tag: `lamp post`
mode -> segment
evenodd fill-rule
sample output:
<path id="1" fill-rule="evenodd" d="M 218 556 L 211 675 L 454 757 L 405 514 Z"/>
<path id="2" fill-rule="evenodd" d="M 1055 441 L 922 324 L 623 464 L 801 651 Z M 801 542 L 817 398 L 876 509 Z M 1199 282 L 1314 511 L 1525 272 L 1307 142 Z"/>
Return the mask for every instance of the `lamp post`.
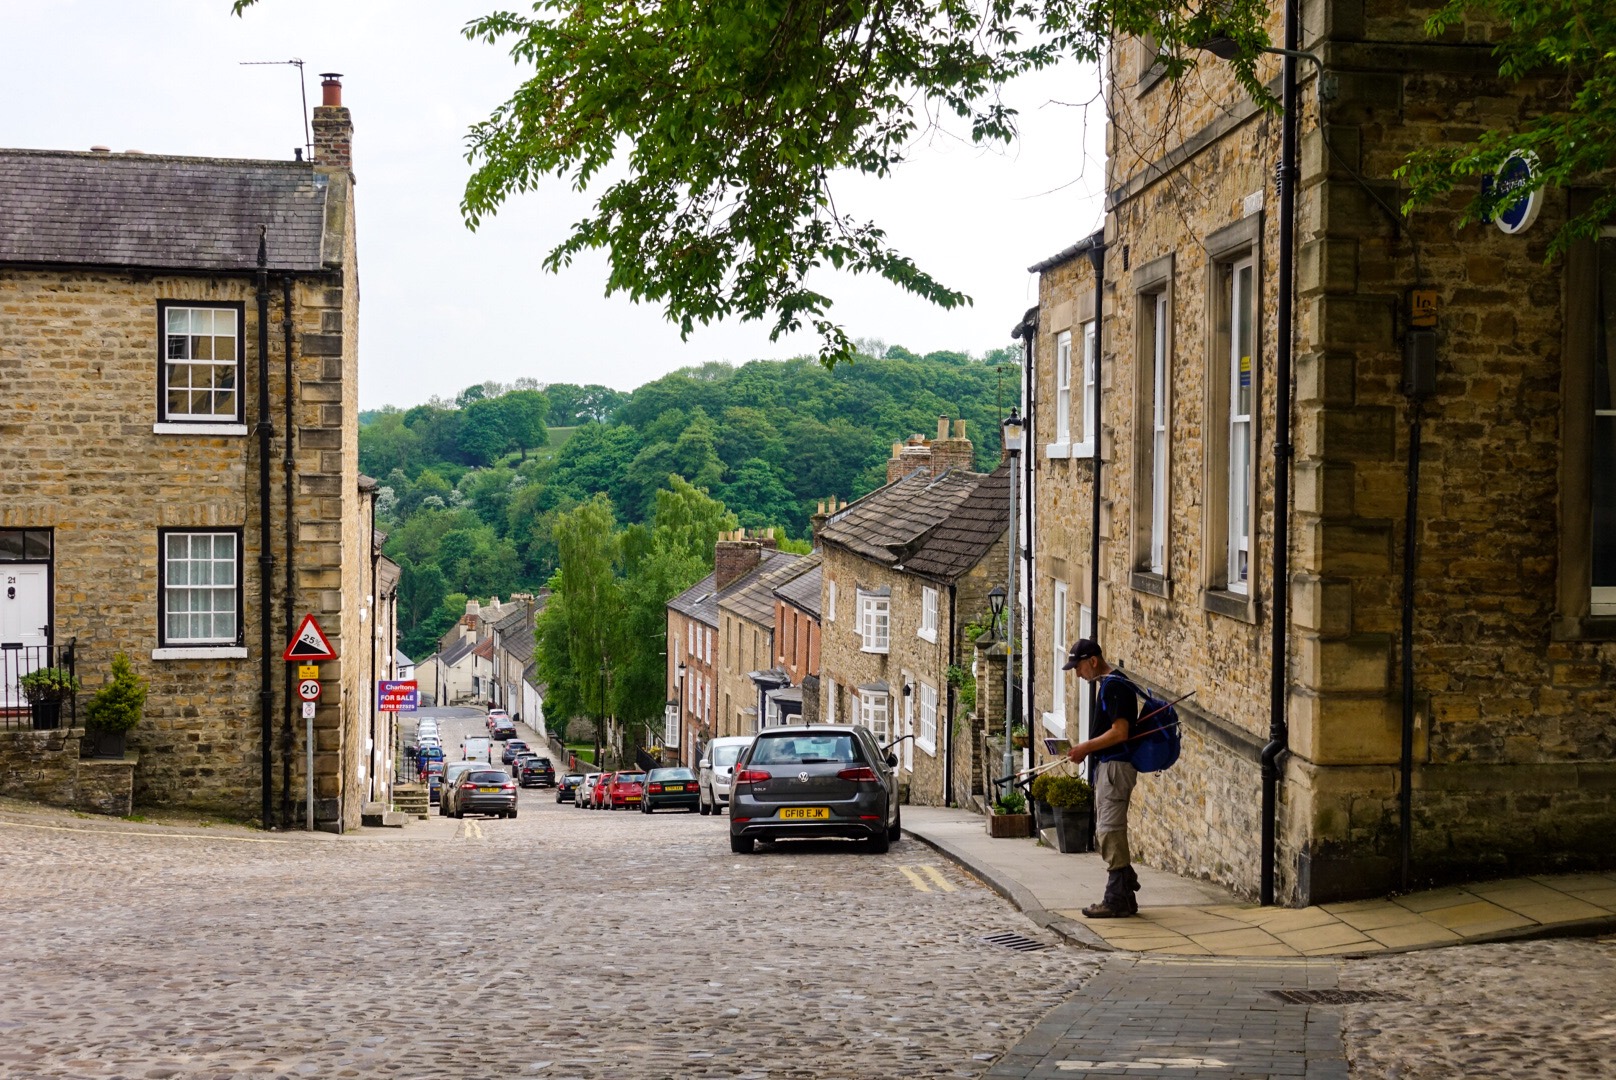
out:
<path id="1" fill-rule="evenodd" d="M 682 661 L 677 664 L 676 670 L 677 680 L 677 701 L 678 733 L 682 744 L 680 748 L 681 756 L 688 757 L 689 739 L 686 734 L 685 693 L 685 681 L 688 669 L 686 664 Z"/>
<path id="2" fill-rule="evenodd" d="M 1009 483 L 1008 555 L 1004 634 L 1007 651 L 1005 705 L 1004 776 L 1012 775 L 1014 768 L 1012 738 L 1014 690 L 1016 673 L 1015 612 L 1018 597 L 1016 573 L 1018 539 L 1017 534 L 1017 501 L 1019 482 L 1019 467 L 1024 423 L 1016 408 L 1012 407 L 1010 414 L 1002 423 L 1003 445 L 1010 458 Z"/>
<path id="3" fill-rule="evenodd" d="M 1002 586 L 995 586 L 988 594 L 991 616 L 989 631 L 996 639 L 999 631 L 999 622 L 1003 614 L 1006 598 L 1006 592 Z"/>
<path id="4" fill-rule="evenodd" d="M 1295 333 L 1294 300 L 1295 192 L 1297 185 L 1297 59 L 1313 61 L 1322 79 L 1323 65 L 1319 58 L 1298 48 L 1300 19 L 1299 0 L 1286 0 L 1284 7 L 1284 47 L 1259 50 L 1281 56 L 1281 150 L 1277 179 L 1279 199 L 1275 380 L 1276 386 L 1273 567 L 1270 603 L 1271 635 L 1270 709 L 1269 740 L 1260 753 L 1262 788 L 1260 876 L 1260 903 L 1271 906 L 1275 901 L 1278 759 L 1288 748 L 1287 700 L 1289 472 L 1292 451 L 1290 429 L 1293 348 Z M 1240 45 L 1220 34 L 1201 43 L 1203 49 L 1227 61 L 1240 53 Z"/>

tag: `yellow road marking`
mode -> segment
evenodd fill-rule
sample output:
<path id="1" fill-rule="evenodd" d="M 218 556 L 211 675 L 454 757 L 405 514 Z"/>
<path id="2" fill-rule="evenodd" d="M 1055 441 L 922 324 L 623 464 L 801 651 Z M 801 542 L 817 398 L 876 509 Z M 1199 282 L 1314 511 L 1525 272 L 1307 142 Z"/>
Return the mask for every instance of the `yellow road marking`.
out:
<path id="1" fill-rule="evenodd" d="M 937 867 L 924 864 L 921 868 L 942 891 L 949 892 L 957 891 L 955 886 L 948 881 Z"/>
<path id="2" fill-rule="evenodd" d="M 463 822 L 462 837 L 466 839 L 477 838 L 483 838 L 484 835 L 479 824 L 474 820 L 467 820 Z"/>
<path id="3" fill-rule="evenodd" d="M 909 866 L 899 866 L 898 868 L 901 872 L 918 891 L 925 892 L 931 891 L 924 879 Z"/>

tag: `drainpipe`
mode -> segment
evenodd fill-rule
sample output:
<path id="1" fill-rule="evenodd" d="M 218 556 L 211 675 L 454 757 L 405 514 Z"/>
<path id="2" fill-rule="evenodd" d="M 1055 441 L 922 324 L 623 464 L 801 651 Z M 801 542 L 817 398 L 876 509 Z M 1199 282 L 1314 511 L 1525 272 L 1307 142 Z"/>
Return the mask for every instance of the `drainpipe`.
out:
<path id="1" fill-rule="evenodd" d="M 293 360 L 293 317 L 292 313 L 293 281 L 290 274 L 282 277 L 283 320 L 284 404 L 283 470 L 285 575 L 283 596 L 286 640 L 290 642 L 295 631 L 294 575 L 295 543 L 294 489 Z M 282 799 L 281 820 L 283 827 L 290 827 L 293 819 L 291 792 L 294 747 L 293 702 L 294 666 L 286 663 L 283 674 L 283 718 L 281 742 L 282 770 Z"/>
<path id="2" fill-rule="evenodd" d="M 270 417 L 268 373 L 270 295 L 267 264 L 267 226 L 261 225 L 257 259 L 256 282 L 258 363 L 257 367 L 258 399 L 256 431 L 258 436 L 259 494 L 260 680 L 261 772 L 261 824 L 266 830 L 273 826 L 273 773 L 272 750 L 273 728 L 272 645 L 272 581 L 275 559 L 270 546 L 270 456 L 273 427 Z"/>
<path id="3" fill-rule="evenodd" d="M 1100 539 L 1102 506 L 1101 490 L 1102 468 L 1102 373 L 1104 294 L 1104 258 L 1106 246 L 1102 239 L 1095 241 L 1087 252 L 1094 274 L 1095 282 L 1094 407 L 1092 415 L 1092 489 L 1090 595 L 1091 608 L 1090 635 L 1094 640 L 1099 640 Z M 1088 686 L 1090 698 L 1090 716 L 1096 716 L 1098 683 Z M 1087 738 L 1086 733 L 1079 733 L 1080 738 Z"/>
<path id="4" fill-rule="evenodd" d="M 374 487 L 370 494 L 370 532 L 369 539 L 370 553 L 371 587 L 368 594 L 371 621 L 369 629 L 370 645 L 370 748 L 367 752 L 369 757 L 367 768 L 370 800 L 375 802 L 377 790 L 376 770 L 377 722 L 378 718 L 377 705 L 378 688 L 377 681 L 377 646 L 379 625 L 377 612 L 380 606 L 377 584 L 378 557 L 375 540 L 377 491 Z"/>
<path id="5" fill-rule="evenodd" d="M 1036 662 L 1036 620 L 1031 616 L 1035 609 L 1037 581 L 1034 575 L 1034 521 L 1036 462 L 1034 451 L 1037 444 L 1036 380 L 1034 376 L 1034 340 L 1038 320 L 1035 308 L 1025 323 L 1023 382 L 1025 430 L 1023 436 L 1023 455 L 1026 495 L 1024 502 L 1024 527 L 1021 531 L 1023 558 L 1023 575 L 1028 595 L 1028 615 L 1023 624 L 1023 709 L 1029 736 L 1029 745 L 1036 761 L 1036 740 L 1032 738 L 1034 727 L 1032 703 L 1036 701 L 1035 686 Z"/>
<path id="6" fill-rule="evenodd" d="M 1270 739 L 1261 752 L 1262 803 L 1261 808 L 1261 904 L 1275 904 L 1278 759 L 1287 749 L 1288 658 L 1287 654 L 1288 604 L 1289 476 L 1292 453 L 1290 423 L 1294 327 L 1293 262 L 1297 144 L 1297 105 L 1296 52 L 1299 48 L 1299 0 L 1286 0 L 1282 73 L 1281 157 L 1278 180 L 1280 198 L 1278 248 L 1275 442 L 1273 572 L 1271 591 L 1272 667 L 1270 685 Z"/>
<path id="7" fill-rule="evenodd" d="M 956 689 L 945 677 L 947 708 L 944 757 L 945 771 L 945 806 L 951 807 L 955 806 L 954 789 L 954 746 L 955 742 L 954 727 L 956 711 Z M 949 588 L 950 606 L 949 626 L 948 667 L 953 669 L 958 663 L 957 587 L 951 584 Z"/>

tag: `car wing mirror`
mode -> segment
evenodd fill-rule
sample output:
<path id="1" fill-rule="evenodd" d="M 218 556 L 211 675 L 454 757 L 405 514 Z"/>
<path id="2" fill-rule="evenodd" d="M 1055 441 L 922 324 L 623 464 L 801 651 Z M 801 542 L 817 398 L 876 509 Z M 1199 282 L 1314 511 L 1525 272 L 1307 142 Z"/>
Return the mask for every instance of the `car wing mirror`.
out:
<path id="1" fill-rule="evenodd" d="M 898 759 L 896 755 L 889 752 L 886 757 L 886 763 L 889 768 L 896 768 L 898 764 Z"/>
<path id="2" fill-rule="evenodd" d="M 698 763 L 698 767 L 703 769 L 707 769 L 711 768 L 711 762 L 707 760 L 703 760 Z"/>

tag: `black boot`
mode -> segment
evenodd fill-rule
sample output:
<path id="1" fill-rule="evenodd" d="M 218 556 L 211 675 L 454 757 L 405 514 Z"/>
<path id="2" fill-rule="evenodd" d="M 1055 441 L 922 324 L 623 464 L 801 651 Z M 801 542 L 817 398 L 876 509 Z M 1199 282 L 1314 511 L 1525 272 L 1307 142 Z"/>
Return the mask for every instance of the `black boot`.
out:
<path id="1" fill-rule="evenodd" d="M 1137 874 L 1131 865 L 1121 869 L 1123 889 L 1123 896 L 1130 915 L 1138 913 L 1137 899 L 1134 894 L 1140 890 L 1141 886 Z"/>
<path id="2" fill-rule="evenodd" d="M 1109 871 L 1104 897 L 1101 902 L 1082 909 L 1083 916 L 1090 918 L 1114 918 L 1127 917 L 1137 913 L 1137 905 L 1127 884 L 1125 875 L 1131 871 L 1131 867 L 1120 870 Z"/>

